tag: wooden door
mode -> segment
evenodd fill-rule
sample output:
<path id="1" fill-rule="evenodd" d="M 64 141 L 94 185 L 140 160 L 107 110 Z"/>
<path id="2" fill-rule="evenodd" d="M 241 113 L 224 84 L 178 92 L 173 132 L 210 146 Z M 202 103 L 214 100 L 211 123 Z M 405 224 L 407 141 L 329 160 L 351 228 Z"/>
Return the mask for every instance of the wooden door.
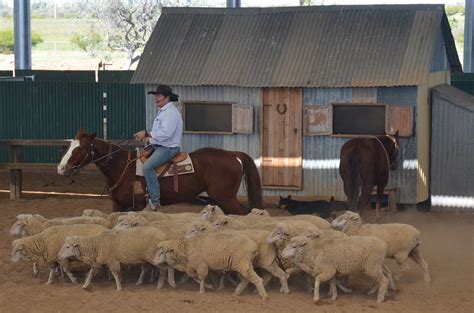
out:
<path id="1" fill-rule="evenodd" d="M 301 190 L 302 184 L 302 113 L 303 93 L 301 88 L 264 88 L 262 94 L 262 111 L 260 124 L 261 126 L 261 149 L 262 153 L 261 164 L 261 168 L 262 182 L 264 187 Z"/>

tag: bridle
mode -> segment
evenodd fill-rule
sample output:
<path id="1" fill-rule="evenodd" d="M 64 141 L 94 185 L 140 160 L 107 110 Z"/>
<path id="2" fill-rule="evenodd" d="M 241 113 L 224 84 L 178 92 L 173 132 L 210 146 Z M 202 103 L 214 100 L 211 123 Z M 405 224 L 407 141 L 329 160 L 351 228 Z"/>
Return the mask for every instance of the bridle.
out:
<path id="1" fill-rule="evenodd" d="M 105 164 L 106 166 L 108 162 L 108 161 L 112 159 L 112 157 L 111 156 L 123 149 L 120 148 L 114 151 L 110 151 L 112 150 L 112 144 L 108 143 L 109 145 L 109 151 L 107 154 L 100 157 L 96 159 L 94 159 L 95 152 L 94 149 L 94 144 L 93 142 L 89 142 L 89 151 L 85 155 L 79 164 L 77 165 L 72 166 L 70 170 L 69 169 L 69 174 L 68 176 L 75 174 L 81 169 L 85 166 L 90 163 L 95 163 L 105 158 L 107 158 Z M 89 155 L 91 156 L 91 160 L 90 162 L 86 162 L 87 159 Z M 119 145 L 127 140 L 123 140 L 116 145 Z"/>

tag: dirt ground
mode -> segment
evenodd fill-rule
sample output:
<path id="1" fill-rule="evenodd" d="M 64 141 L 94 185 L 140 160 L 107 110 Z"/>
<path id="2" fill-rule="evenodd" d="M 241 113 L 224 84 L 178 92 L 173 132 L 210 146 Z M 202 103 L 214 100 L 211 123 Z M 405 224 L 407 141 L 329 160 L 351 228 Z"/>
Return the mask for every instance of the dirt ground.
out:
<path id="1" fill-rule="evenodd" d="M 433 282 L 429 285 L 424 285 L 421 270 L 410 260 L 410 269 L 398 283 L 399 291 L 391 292 L 386 302 L 377 305 L 376 297 L 364 295 L 369 288 L 368 280 L 358 276 L 351 278 L 348 283 L 354 290 L 352 294 L 339 293 L 339 297 L 334 303 L 326 297 L 326 286 L 322 289 L 324 295 L 322 303 L 318 305 L 312 304 L 312 296 L 305 291 L 304 279 L 298 276 L 290 280 L 291 295 L 280 295 L 278 282 L 271 283 L 267 288 L 269 300 L 263 301 L 249 287 L 240 298 L 232 296 L 233 288 L 230 284 L 221 292 L 208 291 L 203 295 L 197 293 L 198 285 L 190 282 L 172 289 L 166 285 L 165 289 L 157 291 L 154 284 L 134 285 L 139 273 L 135 269 L 124 274 L 123 292 L 116 292 L 114 283 L 99 275 L 95 279 L 87 292 L 63 279 L 49 286 L 45 285 L 48 271 L 42 266 L 38 279 L 33 277 L 30 263 L 23 263 L 12 266 L 10 259 L 11 242 L 8 232 L 18 213 L 39 213 L 47 217 L 80 215 L 83 209 L 98 209 L 111 212 L 111 202 L 106 198 L 28 194 L 22 200 L 10 201 L 8 193 L 0 191 L 0 312 L 197 312 L 346 312 L 474 312 L 473 290 L 474 276 L 474 246 L 473 241 L 474 227 L 474 214 L 400 212 L 392 216 L 390 220 L 412 224 L 422 231 L 422 250 L 425 258 L 429 264 Z M 51 173 L 28 171 L 23 174 L 24 190 L 31 190 L 65 192 L 102 193 L 105 180 L 97 173 L 85 172 L 75 178 L 64 178 Z M 202 206 L 186 204 L 164 207 L 165 212 L 199 211 Z M 0 171 L 0 190 L 9 189 L 9 172 Z M 393 271 L 398 267 L 390 259 L 387 263 Z M 276 215 L 281 213 L 276 209 L 270 209 L 271 214 Z M 80 282 L 85 278 L 78 271 Z"/>

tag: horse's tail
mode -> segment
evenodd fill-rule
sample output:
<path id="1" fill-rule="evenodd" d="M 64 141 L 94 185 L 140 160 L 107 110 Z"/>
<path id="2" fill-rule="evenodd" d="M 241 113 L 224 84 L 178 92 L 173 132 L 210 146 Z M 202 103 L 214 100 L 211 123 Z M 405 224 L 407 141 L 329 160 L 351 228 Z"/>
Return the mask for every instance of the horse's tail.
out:
<path id="1" fill-rule="evenodd" d="M 242 162 L 245 184 L 247 189 L 249 208 L 263 208 L 262 191 L 261 181 L 259 175 L 258 170 L 253 160 L 250 156 L 245 153 L 241 152 L 234 152 L 234 155 Z"/>
<path id="2" fill-rule="evenodd" d="M 356 153 L 351 156 L 350 160 L 351 182 L 352 180 L 353 191 L 352 206 L 353 210 L 357 211 L 358 209 L 358 203 L 360 191 L 361 183 L 360 167 L 359 160 L 359 155 L 360 154 Z"/>

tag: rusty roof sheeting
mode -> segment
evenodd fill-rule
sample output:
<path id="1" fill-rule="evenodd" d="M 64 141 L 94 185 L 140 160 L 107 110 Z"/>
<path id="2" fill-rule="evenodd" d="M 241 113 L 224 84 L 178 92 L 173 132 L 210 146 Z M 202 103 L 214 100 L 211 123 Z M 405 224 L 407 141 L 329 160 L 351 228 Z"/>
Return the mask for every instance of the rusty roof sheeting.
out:
<path id="1" fill-rule="evenodd" d="M 451 69 L 459 70 L 460 66 L 453 40 L 442 5 L 381 5 L 377 6 L 327 6 L 313 7 L 220 9 L 204 8 L 164 8 L 153 33 L 150 37 L 131 83 L 180 85 L 184 86 L 223 85 L 246 87 L 358 87 L 418 85 L 427 78 L 437 34 L 441 29 L 444 35 Z"/>

